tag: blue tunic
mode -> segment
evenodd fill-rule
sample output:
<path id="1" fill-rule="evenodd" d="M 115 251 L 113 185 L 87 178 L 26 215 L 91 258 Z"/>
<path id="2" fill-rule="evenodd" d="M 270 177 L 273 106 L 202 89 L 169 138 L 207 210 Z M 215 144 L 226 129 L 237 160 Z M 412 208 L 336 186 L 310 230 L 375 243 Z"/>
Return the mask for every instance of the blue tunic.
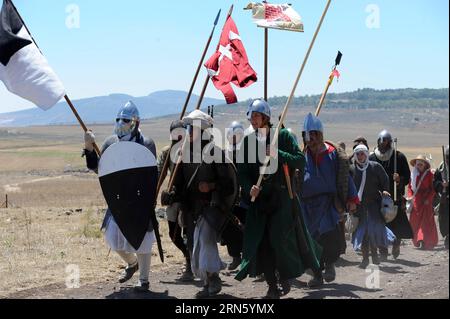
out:
<path id="1" fill-rule="evenodd" d="M 337 151 L 331 146 L 327 144 L 328 150 L 319 155 L 317 162 L 308 151 L 306 155 L 306 163 L 304 181 L 302 189 L 302 209 L 305 221 L 311 234 L 314 239 L 318 239 L 321 235 L 329 232 L 335 229 L 340 220 L 340 216 L 334 205 L 334 199 L 337 194 L 337 187 L 338 159 Z M 357 197 L 357 192 L 352 178 L 349 175 L 348 184 L 348 200 Z"/>
<path id="2" fill-rule="evenodd" d="M 392 231 L 388 228 L 380 212 L 381 208 L 381 197 L 380 193 L 384 191 L 389 191 L 389 178 L 382 166 L 376 162 L 370 161 L 366 173 L 366 182 L 361 203 L 358 208 L 357 216 L 359 217 L 359 225 L 353 237 L 352 242 L 355 250 L 357 251 L 361 249 L 365 237 L 367 237 L 371 246 L 387 248 L 396 238 Z M 355 185 L 359 188 L 362 182 L 363 173 L 353 165 L 352 168 L 355 171 L 354 176 Z"/>

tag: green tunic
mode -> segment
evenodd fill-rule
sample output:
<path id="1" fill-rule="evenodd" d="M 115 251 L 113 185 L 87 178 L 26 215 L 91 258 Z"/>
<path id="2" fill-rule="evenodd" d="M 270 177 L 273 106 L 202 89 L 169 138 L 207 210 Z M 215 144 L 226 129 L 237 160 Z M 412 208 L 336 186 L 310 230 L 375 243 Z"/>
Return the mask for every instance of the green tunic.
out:
<path id="1" fill-rule="evenodd" d="M 247 276 L 255 277 L 263 273 L 263 263 L 258 257 L 258 249 L 264 236 L 269 236 L 270 245 L 275 255 L 275 264 L 281 278 L 291 279 L 299 277 L 309 268 L 318 269 L 321 249 L 312 239 L 301 218 L 298 199 L 290 200 L 283 168 L 283 164 L 287 164 L 292 174 L 295 169 L 303 170 L 305 165 L 305 158 L 293 136 L 285 129 L 280 131 L 278 143 L 278 169 L 276 173 L 265 177 L 260 194 L 255 202 L 251 204 L 246 216 L 243 253 L 243 260 L 240 271 L 236 276 L 236 280 L 244 280 Z M 244 140 L 241 148 L 243 163 L 237 164 L 239 182 L 242 188 L 242 195 L 245 201 L 250 202 L 250 191 L 253 185 L 256 185 L 259 175 L 261 163 L 249 163 L 249 159 L 257 153 L 257 149 L 249 150 L 249 139 L 255 136 L 247 136 Z M 309 252 L 303 255 L 298 245 L 303 242 L 306 246 Z M 302 229 L 304 234 L 303 241 L 300 239 L 298 228 Z M 298 205 L 293 212 L 293 205 Z"/>

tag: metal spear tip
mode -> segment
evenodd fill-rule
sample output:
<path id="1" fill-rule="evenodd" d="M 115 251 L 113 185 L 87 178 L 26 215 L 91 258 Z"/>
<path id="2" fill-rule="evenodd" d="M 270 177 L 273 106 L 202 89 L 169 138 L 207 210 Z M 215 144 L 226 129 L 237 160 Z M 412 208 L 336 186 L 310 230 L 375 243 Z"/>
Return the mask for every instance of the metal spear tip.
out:
<path id="1" fill-rule="evenodd" d="M 336 66 L 340 65 L 343 54 L 342 55 L 341 51 L 338 51 L 338 54 L 336 58 L 335 63 Z"/>
<path id="2" fill-rule="evenodd" d="M 221 13 L 221 9 L 220 9 L 216 17 L 214 24 L 214 26 L 217 26 Z"/>
<path id="3" fill-rule="evenodd" d="M 234 3 L 233 6 L 232 4 L 228 13 L 228 17 L 230 17 L 232 15 L 234 8 Z"/>

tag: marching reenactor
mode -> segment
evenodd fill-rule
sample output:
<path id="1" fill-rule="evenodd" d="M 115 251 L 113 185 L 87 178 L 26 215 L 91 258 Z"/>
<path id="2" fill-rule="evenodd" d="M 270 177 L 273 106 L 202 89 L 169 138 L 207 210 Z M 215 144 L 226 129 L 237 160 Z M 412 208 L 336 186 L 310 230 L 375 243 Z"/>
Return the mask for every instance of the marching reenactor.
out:
<path id="1" fill-rule="evenodd" d="M 293 137 L 286 129 L 282 129 L 278 137 L 278 149 L 271 146 L 270 141 L 274 134 L 271 122 L 271 111 L 267 102 L 263 100 L 255 100 L 251 104 L 247 115 L 255 132 L 244 138 L 237 165 L 239 182 L 242 188 L 242 198 L 249 206 L 246 217 L 244 238 L 243 259 L 240 271 L 236 277 L 237 280 L 244 280 L 247 276 L 256 277 L 263 273 L 269 288 L 265 298 L 275 299 L 287 294 L 291 289 L 290 280 L 301 276 L 307 268 L 319 268 L 319 248 L 314 245 L 305 226 L 298 222 L 300 213 L 294 209 L 294 205 L 298 205 L 298 199 L 291 199 L 289 189 L 291 185 L 286 178 L 285 171 L 292 176 L 295 169 L 303 170 L 305 159 Z M 271 157 L 273 171 L 265 175 L 261 186 L 256 186 L 260 173 L 260 169 L 264 164 L 264 158 L 255 158 L 258 153 Z"/>
<path id="2" fill-rule="evenodd" d="M 182 218 L 187 216 L 182 213 L 180 207 L 180 203 L 174 203 L 166 208 L 166 215 L 168 223 L 170 239 L 174 244 L 182 253 L 185 259 L 185 267 L 179 280 L 185 282 L 194 280 L 194 276 L 191 269 L 191 257 L 192 251 L 189 250 L 187 245 L 188 233 L 193 234 L 194 227 L 192 218 Z M 164 163 L 170 155 L 173 146 L 182 140 L 186 132 L 184 122 L 180 120 L 176 120 L 171 123 L 170 130 L 172 144 L 163 148 L 158 160 L 158 174 L 160 179 L 164 180 L 166 176 L 162 176 Z M 173 173 L 175 163 L 170 160 L 168 169 L 169 173 Z M 189 241 L 193 240 L 189 237 Z M 192 231 L 188 231 L 189 228 Z M 184 238 L 184 237 L 186 237 L 186 242 Z"/>
<path id="3" fill-rule="evenodd" d="M 173 174 L 173 186 L 168 191 L 163 191 L 161 199 L 163 205 L 171 205 L 176 202 L 180 202 L 182 213 L 193 217 L 195 225 L 191 250 L 192 250 L 191 263 L 193 274 L 204 281 L 204 289 L 197 294 L 198 298 L 213 296 L 219 293 L 222 288 L 222 283 L 218 273 L 226 267 L 219 256 L 218 245 L 223 231 L 230 219 L 229 215 L 235 202 L 237 194 L 237 188 L 236 171 L 230 160 L 225 159 L 223 150 L 217 147 L 212 141 L 211 129 L 213 125 L 213 118 L 197 109 L 183 120 L 187 128 L 188 133 L 182 147 L 181 161 L 177 163 L 178 169 L 175 167 Z"/>
<path id="4" fill-rule="evenodd" d="M 359 202 L 355 186 L 350 174 L 348 158 L 344 151 L 329 142 L 324 141 L 324 130 L 323 125 L 319 118 L 310 113 L 305 120 L 303 132 L 303 139 L 306 146 L 305 154 L 306 158 L 306 165 L 302 190 L 302 204 L 305 221 L 312 236 L 323 248 L 320 271 L 315 272 L 314 277 L 309 283 L 310 287 L 322 285 L 324 280 L 332 283 L 336 277 L 335 264 L 342 252 L 342 234 L 340 223 L 343 218 L 345 211 L 355 212 Z"/>
<path id="5" fill-rule="evenodd" d="M 240 191 L 236 204 L 233 208 L 232 215 L 233 220 L 228 223 L 222 235 L 222 244 L 227 246 L 228 253 L 233 259 L 227 270 L 233 271 L 238 268 L 242 261 L 243 235 L 243 229 L 245 222 L 245 217 L 248 206 L 241 200 Z M 228 157 L 233 160 L 233 164 L 237 166 L 237 156 L 242 142 L 245 135 L 245 129 L 242 123 L 234 121 L 231 124 L 226 133 L 228 142 Z"/>
<path id="6" fill-rule="evenodd" d="M 158 225 L 151 218 L 150 214 L 154 214 L 154 199 L 149 201 L 147 195 L 154 198 L 157 179 L 156 160 L 156 148 L 153 140 L 144 137 L 139 128 L 140 120 L 138 108 L 132 102 L 128 102 L 125 106 L 120 109 L 116 118 L 115 134 L 106 140 L 101 149 L 101 159 L 94 150 L 95 136 L 90 130 L 85 133 L 85 155 L 88 168 L 99 173 L 103 191 L 109 207 L 103 222 L 102 229 L 105 233 L 105 239 L 111 249 L 116 252 L 128 265 L 119 279 L 120 284 L 130 280 L 136 271 L 140 270 L 139 282 L 136 288 L 140 292 L 149 290 L 149 275 L 153 245 L 156 241 L 155 230 Z M 136 167 L 136 171 L 132 170 L 134 163 L 133 159 L 138 162 L 144 162 L 140 167 Z M 150 170 L 149 177 L 147 171 L 142 170 L 148 166 Z M 145 187 L 152 187 L 148 192 Z M 117 171 L 115 165 L 120 166 Z M 142 147 L 137 149 L 136 144 Z"/>
<path id="7" fill-rule="evenodd" d="M 390 185 L 389 194 L 398 194 L 397 202 L 393 203 L 398 207 L 398 212 L 396 217 L 392 222 L 387 225 L 393 232 L 396 237 L 392 250 L 392 255 L 395 260 L 400 254 L 401 239 L 413 239 L 413 234 L 406 212 L 405 189 L 409 182 L 411 174 L 406 156 L 401 152 L 397 150 L 396 143 L 394 148 L 394 141 L 391 133 L 384 129 L 378 136 L 377 145 L 374 152 L 369 157 L 370 161 L 376 161 L 382 165 L 389 177 Z M 388 249 L 383 247 L 379 249 L 380 255 L 382 261 L 386 261 L 388 257 Z M 394 183 L 396 189 L 394 189 Z"/>
<path id="8" fill-rule="evenodd" d="M 351 168 L 353 172 L 353 178 L 358 191 L 358 195 L 360 202 L 356 215 L 359 219 L 359 223 L 352 240 L 355 251 L 362 250 L 363 259 L 359 267 L 365 269 L 369 264 L 369 255 L 372 255 L 372 263 L 376 265 L 380 264 L 378 253 L 378 247 L 387 248 L 395 239 L 393 233 L 386 227 L 386 223 L 382 214 L 380 213 L 382 209 L 382 203 L 388 201 L 393 204 L 389 191 L 389 178 L 381 165 L 377 162 L 369 161 L 369 149 L 363 143 L 354 148 L 354 159 Z"/>

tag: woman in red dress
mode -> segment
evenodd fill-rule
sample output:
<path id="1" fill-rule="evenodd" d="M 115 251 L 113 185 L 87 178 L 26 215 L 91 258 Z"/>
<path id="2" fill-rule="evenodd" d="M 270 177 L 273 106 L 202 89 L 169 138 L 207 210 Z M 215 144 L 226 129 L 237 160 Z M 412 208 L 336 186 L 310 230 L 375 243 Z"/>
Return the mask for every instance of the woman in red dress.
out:
<path id="1" fill-rule="evenodd" d="M 433 205 L 433 200 L 435 193 L 433 186 L 433 174 L 430 163 L 425 156 L 419 155 L 417 158 L 413 159 L 410 163 L 413 168 L 411 175 L 411 180 L 408 186 L 408 191 L 407 198 L 412 200 L 412 208 L 410 216 L 410 222 L 414 235 L 413 242 L 415 246 L 421 249 L 433 249 L 438 243 L 438 238 L 437 227 L 435 221 Z"/>

